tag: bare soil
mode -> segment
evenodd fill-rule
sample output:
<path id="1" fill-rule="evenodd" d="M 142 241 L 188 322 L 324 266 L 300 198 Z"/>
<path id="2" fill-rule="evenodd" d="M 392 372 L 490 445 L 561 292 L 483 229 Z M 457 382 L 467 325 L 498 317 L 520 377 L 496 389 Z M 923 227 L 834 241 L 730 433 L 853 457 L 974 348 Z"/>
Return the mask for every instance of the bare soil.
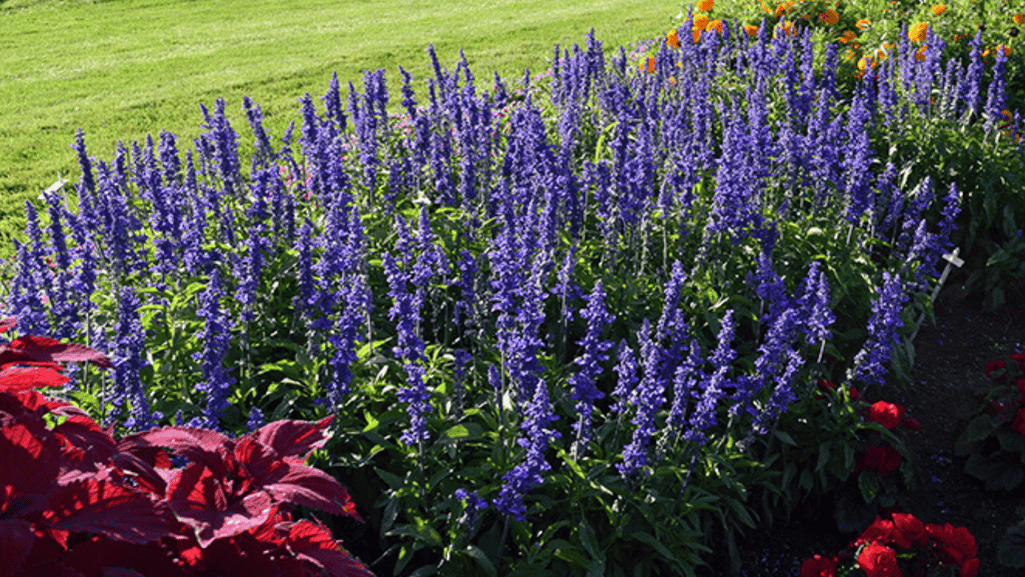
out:
<path id="1" fill-rule="evenodd" d="M 1025 350 L 1025 303 L 1011 301 L 997 311 L 985 311 L 981 297 L 959 295 L 960 286 L 948 284 L 934 306 L 936 323 L 923 326 L 915 338 L 916 359 L 913 375 L 915 385 L 906 395 L 886 400 L 903 404 L 910 415 L 920 421 L 921 429 L 911 435 L 910 444 L 919 464 L 921 476 L 915 487 L 901 494 L 899 507 L 925 522 L 967 527 L 975 537 L 980 561 L 979 577 L 1021 577 L 1024 571 L 1000 566 L 997 562 L 997 545 L 1007 529 L 1020 520 L 1014 511 L 1025 502 L 1025 486 L 1010 492 L 986 492 L 984 483 L 963 472 L 966 459 L 955 455 L 953 449 L 956 438 L 967 422 L 963 417 L 979 406 L 978 392 L 989 384 L 982 371 L 988 362 Z M 749 577 L 799 575 L 801 562 L 815 554 L 830 555 L 837 553 L 856 536 L 838 533 L 826 503 L 818 511 L 811 502 L 802 516 L 769 531 L 752 532 L 739 543 L 743 562 L 742 575 Z M 725 568 L 717 568 L 722 576 L 730 574 Z"/>

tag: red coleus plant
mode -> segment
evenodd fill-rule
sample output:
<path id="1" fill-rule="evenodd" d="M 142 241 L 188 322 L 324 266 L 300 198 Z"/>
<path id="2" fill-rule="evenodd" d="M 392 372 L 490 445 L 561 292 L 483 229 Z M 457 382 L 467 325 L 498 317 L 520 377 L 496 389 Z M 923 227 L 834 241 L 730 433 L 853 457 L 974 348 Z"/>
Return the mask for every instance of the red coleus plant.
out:
<path id="1" fill-rule="evenodd" d="M 974 536 L 964 527 L 955 527 L 948 523 L 944 525 L 925 523 L 910 514 L 894 512 L 888 520 L 877 516 L 874 522 L 842 552 L 830 557 L 817 556 L 803 561 L 800 577 L 846 577 L 860 575 L 867 577 L 922 577 L 941 574 L 962 577 L 977 577 L 979 566 Z"/>
<path id="2" fill-rule="evenodd" d="M 67 383 L 59 363 L 72 361 L 112 367 L 106 356 L 87 348 L 42 337 L 24 336 L 0 346 L 0 504 L 0 577 L 23 577 L 39 575 L 144 575 L 149 576 L 242 575 L 249 577 L 295 575 L 369 576 L 369 570 L 338 545 L 321 521 L 291 520 L 290 504 L 298 504 L 360 519 L 346 490 L 331 476 L 303 464 L 308 453 L 326 444 L 325 431 L 333 416 L 314 424 L 297 421 L 277 421 L 235 440 L 208 430 L 174 427 L 146 431 L 116 441 L 81 410 L 63 401 L 44 398 L 35 388 Z M 173 469 L 164 447 L 190 460 L 186 468 Z M 48 429 L 44 416 L 49 413 L 64 420 Z M 13 327 L 13 318 L 0 321 L 0 333 Z"/>

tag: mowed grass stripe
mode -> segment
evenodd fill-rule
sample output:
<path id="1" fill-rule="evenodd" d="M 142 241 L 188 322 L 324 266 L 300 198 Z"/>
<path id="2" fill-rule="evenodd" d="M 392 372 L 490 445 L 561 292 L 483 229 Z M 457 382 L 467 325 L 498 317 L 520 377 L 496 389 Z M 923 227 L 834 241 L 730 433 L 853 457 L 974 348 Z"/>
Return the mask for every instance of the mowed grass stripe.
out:
<path id="1" fill-rule="evenodd" d="M 0 241 L 9 246 L 11 237 L 22 238 L 24 199 L 34 198 L 57 178 L 57 173 L 78 179 L 77 162 L 69 146 L 78 127 L 84 129 L 90 154 L 110 160 L 117 139 L 129 144 L 165 129 L 177 134 L 183 150 L 201 133 L 200 101 L 212 108 L 216 98 L 226 98 L 230 117 L 246 144 L 250 138 L 241 106 L 242 95 L 251 96 L 263 109 L 268 130 L 279 137 L 291 120 L 299 121 L 297 98 L 308 92 L 318 98 L 326 91 L 332 72 L 362 90 L 362 70 L 385 68 L 393 106 L 401 101 L 399 65 L 413 73 L 419 99 L 427 99 L 425 81 L 431 74 L 426 45 L 434 43 L 443 67 L 453 69 L 463 48 L 480 87 L 497 71 L 508 81 L 519 80 L 526 66 L 535 72 L 546 67 L 554 45 L 583 44 L 590 27 L 608 51 L 661 33 L 680 6 L 643 0 L 299 0 L 122 0 L 102 3 L 46 2 L 25 6 L 15 0 L 0 7 Z"/>

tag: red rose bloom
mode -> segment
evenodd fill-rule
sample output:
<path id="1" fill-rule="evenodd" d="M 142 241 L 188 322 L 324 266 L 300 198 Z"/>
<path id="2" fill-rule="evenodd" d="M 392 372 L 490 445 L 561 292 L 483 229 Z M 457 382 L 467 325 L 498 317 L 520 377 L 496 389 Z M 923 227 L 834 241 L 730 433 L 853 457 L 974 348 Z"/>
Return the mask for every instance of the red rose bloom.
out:
<path id="1" fill-rule="evenodd" d="M 831 557 L 822 557 L 817 554 L 812 558 L 808 559 L 802 563 L 800 577 L 835 577 L 837 565 L 835 558 Z"/>
<path id="2" fill-rule="evenodd" d="M 959 577 L 977 577 L 980 564 L 979 559 L 975 558 L 967 561 L 960 566 Z"/>
<path id="3" fill-rule="evenodd" d="M 902 457 L 899 452 L 891 448 L 887 448 L 885 454 L 883 465 L 878 468 L 879 471 L 882 476 L 886 476 L 898 469 L 900 464 L 902 461 Z"/>
<path id="4" fill-rule="evenodd" d="M 867 542 L 873 542 L 888 543 L 893 541 L 894 525 L 893 521 L 884 519 L 877 515 L 875 519 L 862 533 L 859 538 Z"/>
<path id="5" fill-rule="evenodd" d="M 886 457 L 886 450 L 880 446 L 869 446 L 866 450 L 863 461 L 864 467 L 878 470 L 884 465 Z"/>
<path id="6" fill-rule="evenodd" d="M 1025 436 L 1025 407 L 1018 409 L 1018 410 L 1014 418 L 1011 423 L 1011 429 Z"/>
<path id="7" fill-rule="evenodd" d="M 896 552 L 892 549 L 878 543 L 872 543 L 862 550 L 857 560 L 859 566 L 865 573 L 866 577 L 903 577 L 903 572 L 897 567 L 897 561 Z"/>
<path id="8" fill-rule="evenodd" d="M 912 515 L 905 513 L 895 513 L 891 515 L 893 522 L 894 529 L 893 534 L 893 540 L 899 546 L 905 549 L 911 549 L 914 544 L 922 546 L 927 544 L 928 536 L 925 530 L 924 523 Z"/>
<path id="9" fill-rule="evenodd" d="M 868 408 L 868 418 L 880 423 L 888 430 L 893 431 L 904 416 L 905 410 L 902 406 L 884 401 L 879 400 Z"/>
<path id="10" fill-rule="evenodd" d="M 974 537 L 966 527 L 960 527 L 954 528 L 948 523 L 945 527 L 945 534 L 947 537 L 944 541 L 943 546 L 943 550 L 949 557 L 951 561 L 960 566 L 977 556 L 977 548 Z"/>
<path id="11" fill-rule="evenodd" d="M 1005 360 L 1001 359 L 988 363 L 984 370 L 986 377 L 991 378 L 991 373 L 998 370 L 1006 370 L 1007 366 Z M 1025 370 L 1025 353 L 1015 353 L 1010 356 L 1011 359 L 1017 362 L 1020 370 Z M 995 378 L 995 381 L 1000 384 L 1005 384 L 1007 380 L 1006 372 Z"/>

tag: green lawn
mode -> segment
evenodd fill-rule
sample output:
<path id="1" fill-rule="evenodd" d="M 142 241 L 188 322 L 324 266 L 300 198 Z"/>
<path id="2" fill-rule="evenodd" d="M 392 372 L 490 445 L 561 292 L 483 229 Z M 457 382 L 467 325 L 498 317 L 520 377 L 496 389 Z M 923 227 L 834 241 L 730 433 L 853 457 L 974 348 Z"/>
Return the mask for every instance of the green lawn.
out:
<path id="1" fill-rule="evenodd" d="M 241 0 L 123 0 L 107 2 L 9 0 L 0 4 L 0 259 L 12 253 L 10 238 L 23 238 L 25 199 L 35 198 L 61 174 L 77 181 L 79 171 L 71 145 L 77 128 L 84 129 L 90 154 L 109 161 L 118 140 L 130 143 L 165 129 L 177 134 L 182 150 L 201 132 L 199 102 L 211 107 L 218 97 L 226 98 L 233 123 L 246 144 L 250 137 L 241 107 L 242 96 L 249 95 L 263 108 L 268 129 L 278 137 L 290 121 L 299 120 L 297 98 L 308 92 L 317 98 L 325 92 L 332 73 L 362 89 L 362 70 L 387 68 L 391 94 L 398 94 L 399 64 L 413 73 L 420 98 L 427 98 L 423 82 L 430 73 L 426 45 L 434 43 L 443 67 L 454 68 L 461 47 L 480 83 L 495 70 L 508 79 L 521 77 L 524 69 L 543 70 L 555 44 L 582 44 L 590 27 L 608 50 L 662 33 L 681 6 L 643 0 L 572 0 L 555 3 L 543 0 Z"/>

